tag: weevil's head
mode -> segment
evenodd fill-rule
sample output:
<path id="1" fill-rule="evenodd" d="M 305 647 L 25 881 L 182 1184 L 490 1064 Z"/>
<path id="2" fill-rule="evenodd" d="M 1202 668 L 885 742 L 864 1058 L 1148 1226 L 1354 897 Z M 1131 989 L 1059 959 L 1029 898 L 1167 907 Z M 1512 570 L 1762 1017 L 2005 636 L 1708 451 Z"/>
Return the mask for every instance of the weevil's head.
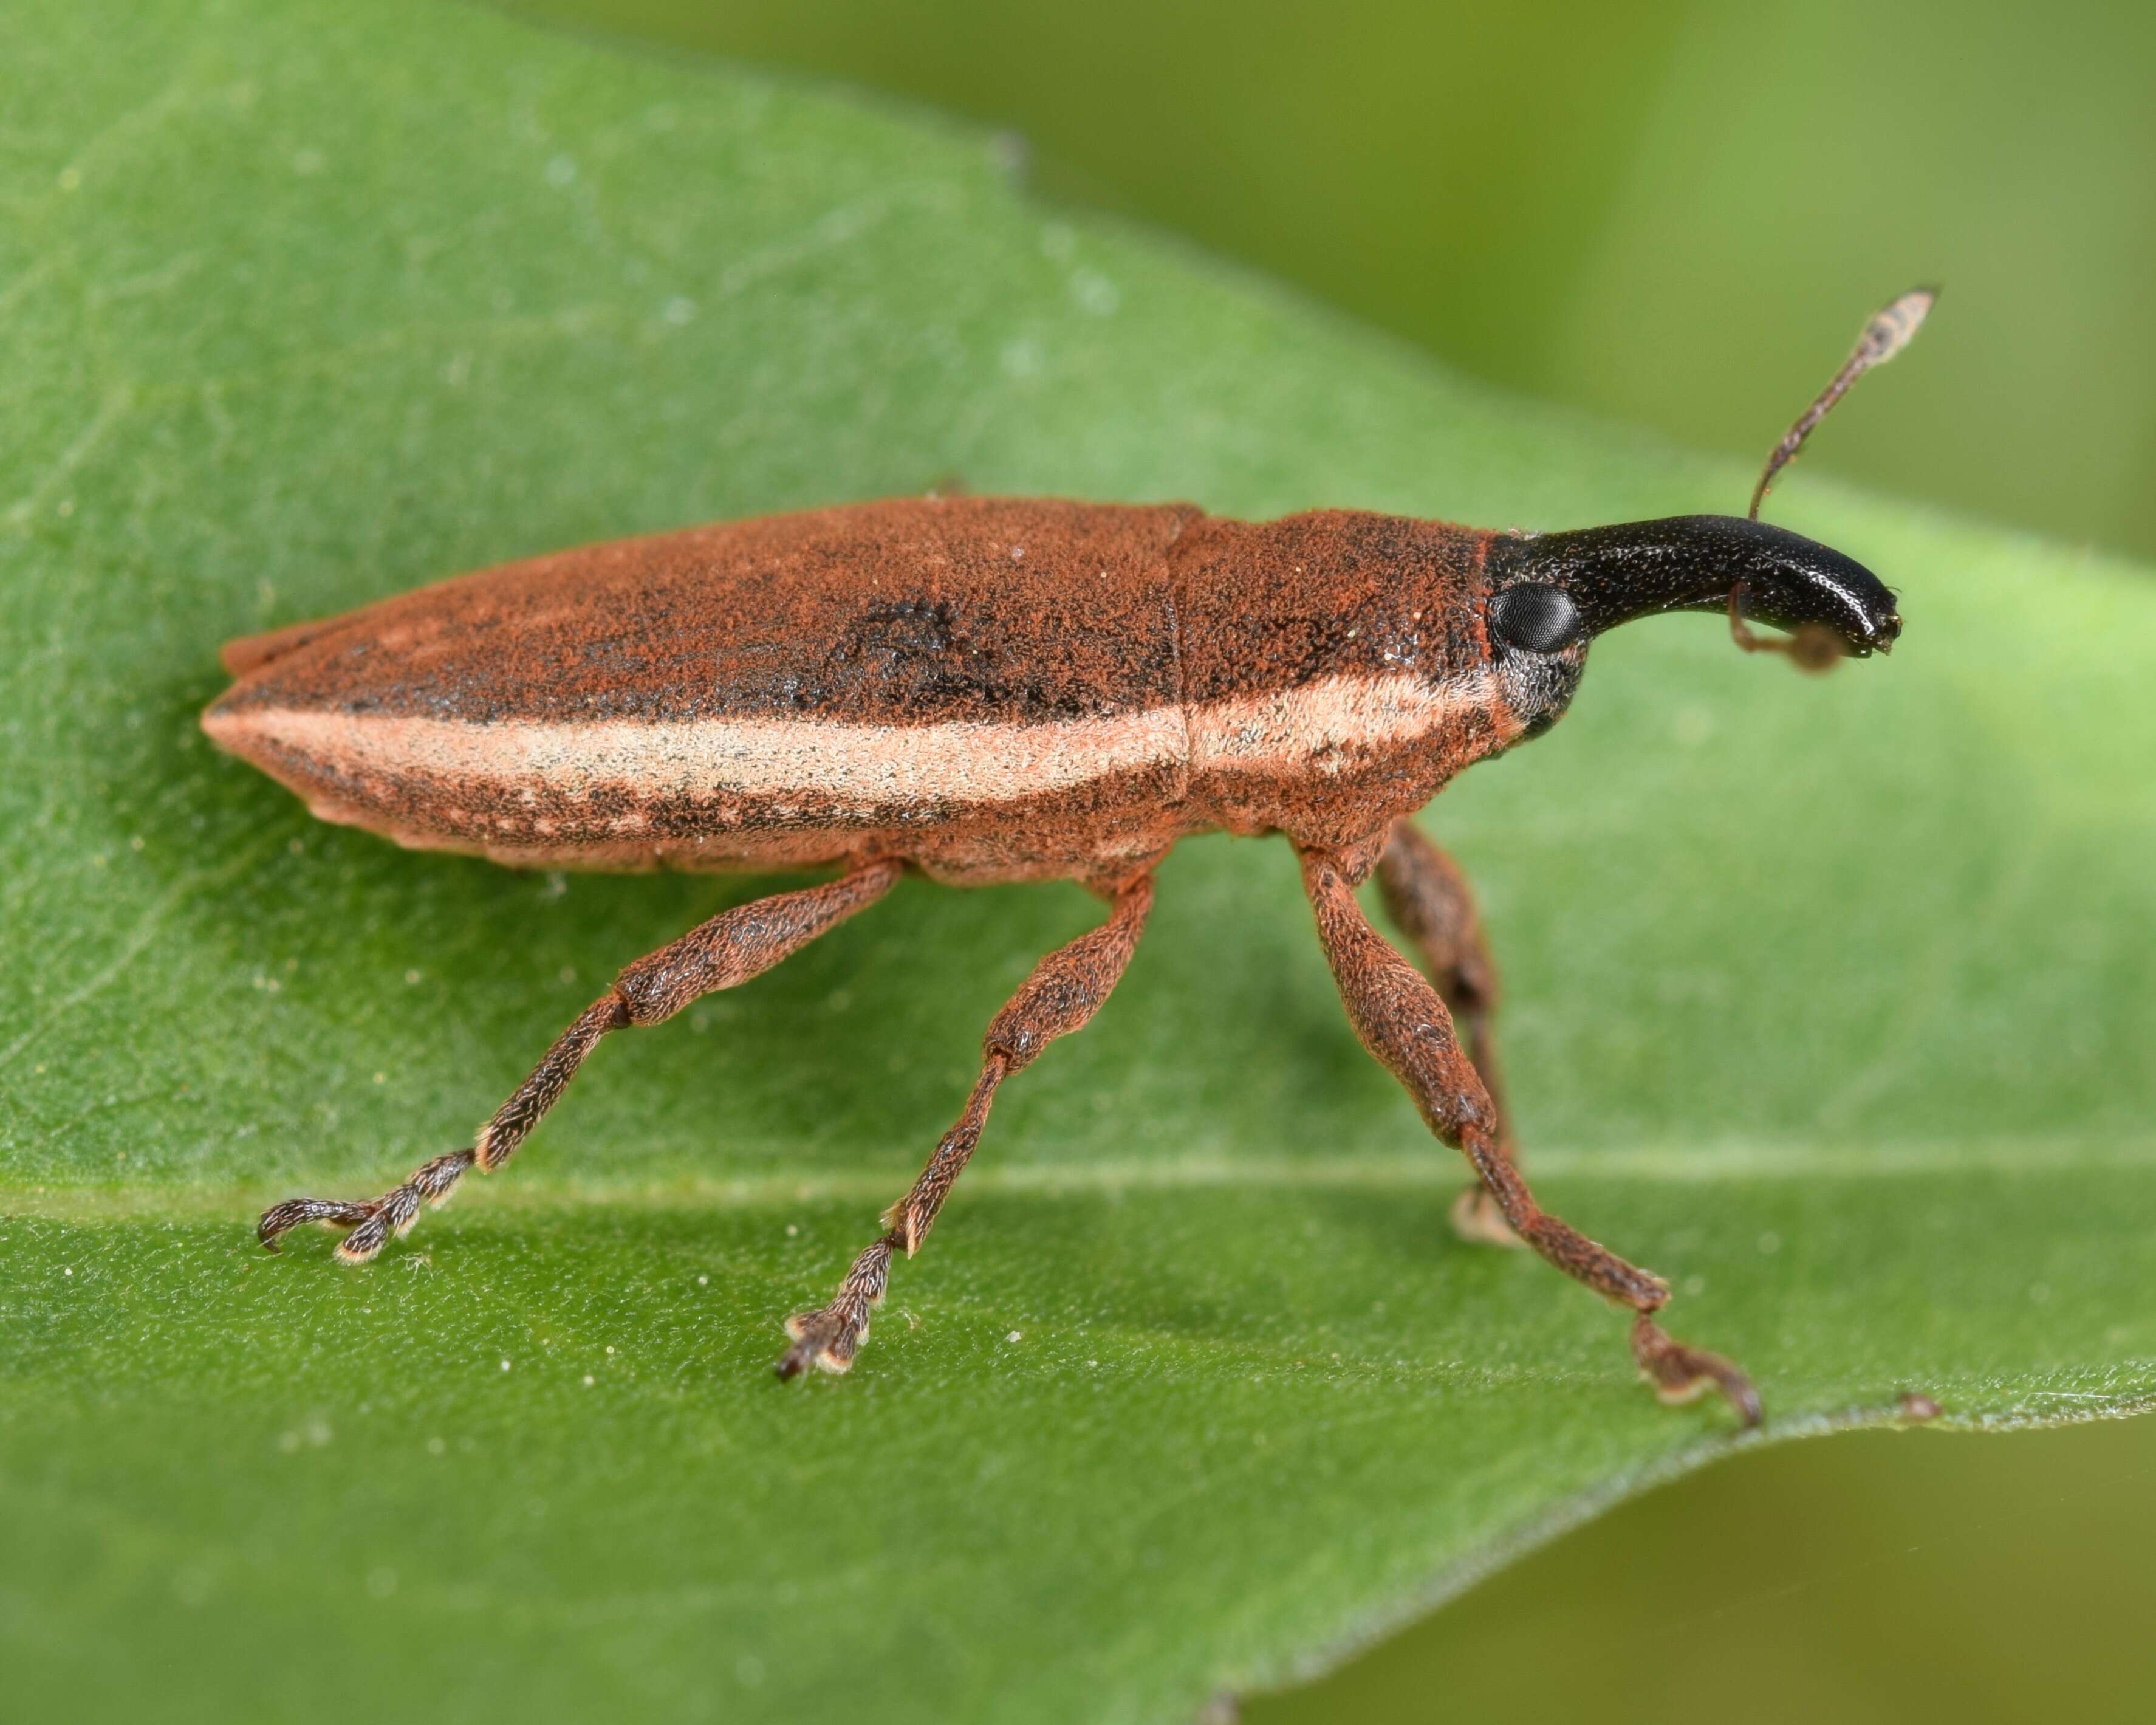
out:
<path id="1" fill-rule="evenodd" d="M 1740 516 L 1691 516 L 1537 535 L 1502 534 L 1491 540 L 1486 562 L 1485 615 L 1489 644 L 1506 701 L 1532 737 L 1559 717 L 1576 688 L 1590 641 L 1609 629 L 1645 617 L 1681 610 L 1728 615 L 1742 644 L 1757 644 L 1744 625 L 1753 621 L 1790 632 L 1786 649 L 1810 669 L 1890 650 L 1902 627 L 1894 595 L 1869 571 L 1842 552 L 1781 528 Z"/>
<path id="2" fill-rule="evenodd" d="M 1937 300 L 1936 287 L 1917 287 L 1897 297 L 1867 321 L 1846 362 L 1771 451 L 1753 491 L 1748 517 L 1693 516 L 1542 535 L 1503 535 L 1491 540 L 1486 562 L 1483 621 L 1504 697 L 1532 736 L 1559 716 L 1578 682 L 1588 642 L 1606 629 L 1646 616 L 1683 609 L 1723 612 L 1739 648 L 1786 652 L 1802 669 L 1823 671 L 1843 658 L 1888 652 L 1902 629 L 1894 596 L 1867 570 L 1841 552 L 1757 519 L 1775 477 L 1800 453 L 1812 432 L 1863 373 L 1894 358 L 1916 336 Z M 1788 631 L 1786 637 L 1755 634 L 1753 620 Z"/>

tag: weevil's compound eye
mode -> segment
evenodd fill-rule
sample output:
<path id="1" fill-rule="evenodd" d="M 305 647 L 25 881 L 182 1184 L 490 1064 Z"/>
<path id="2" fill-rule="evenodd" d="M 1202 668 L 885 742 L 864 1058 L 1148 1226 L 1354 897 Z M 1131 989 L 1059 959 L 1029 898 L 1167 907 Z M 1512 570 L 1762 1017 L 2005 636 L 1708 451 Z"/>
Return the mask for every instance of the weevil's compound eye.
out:
<path id="1" fill-rule="evenodd" d="M 1572 599 L 1558 588 L 1541 583 L 1523 583 L 1504 589 L 1491 601 L 1489 614 L 1491 629 L 1506 644 L 1528 651 L 1544 654 L 1559 652 L 1580 640 L 1584 631 L 1581 616 Z"/>

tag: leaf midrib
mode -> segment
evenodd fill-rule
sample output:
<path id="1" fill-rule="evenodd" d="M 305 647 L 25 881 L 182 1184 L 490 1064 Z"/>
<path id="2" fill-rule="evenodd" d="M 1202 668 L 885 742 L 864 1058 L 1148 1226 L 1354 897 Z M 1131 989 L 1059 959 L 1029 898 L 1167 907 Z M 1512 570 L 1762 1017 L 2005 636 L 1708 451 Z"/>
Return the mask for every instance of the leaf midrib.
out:
<path id="1" fill-rule="evenodd" d="M 2156 1169 L 2156 1136 L 2131 1141 L 2002 1139 L 1990 1142 L 1913 1141 L 1888 1147 L 1786 1140 L 1769 1143 L 1630 1149 L 1553 1149 L 1535 1153 L 1527 1165 L 1534 1179 L 1693 1185 L 1957 1176 L 1972 1173 L 2026 1173 Z M 964 1187 L 968 1195 L 1049 1195 L 1172 1190 L 1449 1191 L 1463 1184 L 1466 1173 L 1448 1151 L 1326 1160 L 1162 1158 L 1026 1165 L 970 1171 Z M 485 1192 L 485 1203 L 526 1211 L 612 1206 L 627 1209 L 750 1209 L 843 1199 L 882 1202 L 904 1176 L 888 1169 L 859 1173 L 677 1177 L 654 1182 L 613 1182 L 547 1175 Z M 0 1213 L 85 1221 L 239 1214 L 275 1193 L 269 1183 L 218 1182 L 73 1187 L 0 1184 Z"/>

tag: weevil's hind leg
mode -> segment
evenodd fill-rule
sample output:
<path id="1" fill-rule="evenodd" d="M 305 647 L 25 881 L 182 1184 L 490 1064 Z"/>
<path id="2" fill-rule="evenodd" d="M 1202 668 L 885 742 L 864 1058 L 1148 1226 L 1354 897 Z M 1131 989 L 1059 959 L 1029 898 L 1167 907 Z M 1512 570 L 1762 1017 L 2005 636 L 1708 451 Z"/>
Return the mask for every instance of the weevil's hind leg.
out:
<path id="1" fill-rule="evenodd" d="M 275 1205 L 259 1219 L 257 1237 L 274 1253 L 280 1235 L 311 1221 L 350 1230 L 336 1255 L 346 1263 L 364 1263 L 413 1225 L 423 1205 L 441 1204 L 471 1167 L 488 1173 L 505 1163 L 560 1096 L 584 1059 L 603 1036 L 619 1027 L 658 1024 L 705 994 L 734 986 L 766 971 L 813 939 L 884 895 L 902 873 L 898 862 L 880 860 L 822 886 L 757 900 L 729 910 L 624 969 L 607 993 L 584 1011 L 556 1041 L 520 1087 L 481 1129 L 473 1147 L 431 1159 L 401 1185 L 372 1201 L 341 1201 L 298 1197 Z"/>
<path id="2" fill-rule="evenodd" d="M 1420 952 L 1427 973 L 1464 1036 L 1466 1050 L 1493 1103 L 1499 1149 L 1517 1165 L 1519 1158 L 1496 1057 L 1493 1023 L 1499 1000 L 1500 982 L 1466 877 L 1455 861 L 1404 816 L 1394 824 L 1378 864 L 1378 884 L 1388 914 Z M 1471 1241 L 1519 1248 L 1523 1243 L 1506 1222 L 1493 1195 L 1478 1181 L 1466 1186 L 1450 1209 L 1454 1231 Z"/>
<path id="3" fill-rule="evenodd" d="M 1051 1040 L 1083 1027 L 1099 1009 L 1127 968 L 1152 904 L 1153 885 L 1148 875 L 1118 890 L 1108 922 L 1046 957 L 993 1020 L 983 1039 L 983 1065 L 960 1118 L 939 1143 L 911 1189 L 880 1219 L 886 1230 L 856 1258 L 832 1302 L 821 1309 L 794 1314 L 784 1326 L 792 1343 L 775 1366 L 781 1378 L 792 1378 L 812 1366 L 838 1373 L 847 1370 L 869 1332 L 871 1313 L 885 1295 L 892 1256 L 916 1251 L 981 1138 L 997 1089 L 1005 1078 L 1029 1064 Z"/>
<path id="4" fill-rule="evenodd" d="M 1719 1389 L 1748 1425 L 1761 1418 L 1758 1396 L 1745 1374 L 1729 1361 L 1671 1339 L 1653 1320 L 1669 1301 L 1668 1286 L 1541 1209 L 1497 1137 L 1496 1105 L 1454 1033 L 1450 1016 L 1435 988 L 1370 926 L 1354 896 L 1354 864 L 1340 854 L 1309 850 L 1301 855 L 1304 880 L 1327 957 L 1358 1038 L 1406 1088 L 1434 1133 L 1463 1152 L 1515 1234 L 1553 1266 L 1635 1315 L 1631 1339 L 1635 1359 L 1664 1400 L 1684 1400 L 1707 1388 Z"/>

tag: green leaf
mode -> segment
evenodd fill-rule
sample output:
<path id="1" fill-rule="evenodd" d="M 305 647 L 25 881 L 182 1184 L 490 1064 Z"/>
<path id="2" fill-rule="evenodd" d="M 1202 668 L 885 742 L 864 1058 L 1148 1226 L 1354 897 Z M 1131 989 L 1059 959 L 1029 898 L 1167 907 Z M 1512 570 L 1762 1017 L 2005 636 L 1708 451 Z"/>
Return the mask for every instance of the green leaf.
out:
<path id="1" fill-rule="evenodd" d="M 0 18 L 0 300 L 9 377 L 1 450 L 0 937 L 15 982 L 0 1004 L 0 1655 L 12 1692 L 81 1717 L 352 1716 L 386 1699 L 444 1716 L 1162 1720 L 1314 1666 L 1593 1507 L 1729 1447 L 1723 1412 L 1661 1410 L 1631 1376 L 1617 1318 L 1533 1260 L 1455 1243 L 1443 1218 L 1462 1173 L 1353 1040 L 1281 846 L 1196 842 L 1170 862 L 1148 942 L 1101 1019 L 1009 1086 L 980 1158 L 849 1379 L 781 1389 L 767 1373 L 784 1312 L 822 1297 L 959 1106 L 981 1026 L 1039 954 L 1100 914 L 1075 887 L 961 893 L 911 885 L 755 985 L 607 1048 L 515 1168 L 357 1273 L 309 1235 L 278 1259 L 252 1247 L 254 1210 L 295 1189 L 368 1194 L 464 1136 L 613 971 L 758 884 L 524 876 L 324 828 L 197 732 L 221 639 L 522 553 L 685 522 L 927 488 L 1194 501 L 1245 516 L 1332 503 L 1546 526 L 1738 505 L 1749 475 L 1448 378 L 1409 352 L 1150 239 L 1030 203 L 983 136 L 737 74 L 616 56 L 466 10 L 251 0 L 198 10 L 33 1 Z M 1821 684 L 1735 655 L 1708 620 L 1640 626 L 1606 643 L 1566 725 L 1448 793 L 1427 819 L 1477 875 L 1507 974 L 1507 1053 L 1534 1175 L 1549 1205 L 1673 1278 L 1681 1332 L 1743 1358 L 1768 1398 L 1770 1439 L 1883 1416 L 1912 1389 L 1973 1425 L 2121 1412 L 2156 1392 L 2156 1064 L 2151 591 L 2143 571 L 1865 499 L 1795 475 L 1776 493 L 1780 518 L 1858 554 L 1904 590 L 1905 647 Z"/>

